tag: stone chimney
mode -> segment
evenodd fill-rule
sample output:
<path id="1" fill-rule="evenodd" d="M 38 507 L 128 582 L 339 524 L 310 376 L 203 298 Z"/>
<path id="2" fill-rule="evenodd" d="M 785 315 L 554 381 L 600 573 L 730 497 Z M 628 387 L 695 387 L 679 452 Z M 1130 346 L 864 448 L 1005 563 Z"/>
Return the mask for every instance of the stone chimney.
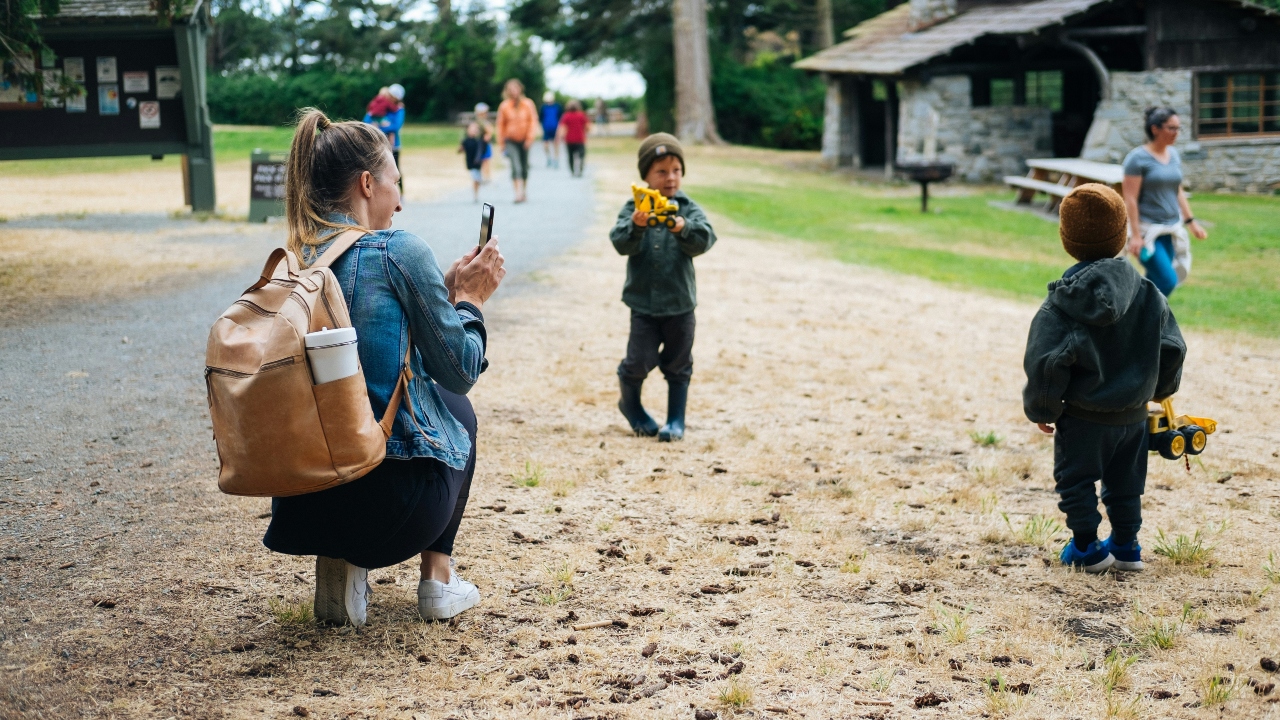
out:
<path id="1" fill-rule="evenodd" d="M 956 14 L 957 10 L 957 0 L 910 0 L 910 12 L 913 29 L 917 30 L 932 25 Z"/>

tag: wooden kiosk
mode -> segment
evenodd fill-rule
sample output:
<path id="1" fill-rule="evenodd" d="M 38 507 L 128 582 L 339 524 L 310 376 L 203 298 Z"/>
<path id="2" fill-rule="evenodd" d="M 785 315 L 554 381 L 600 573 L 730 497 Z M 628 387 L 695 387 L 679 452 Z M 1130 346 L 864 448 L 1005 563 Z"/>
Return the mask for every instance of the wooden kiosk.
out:
<path id="1" fill-rule="evenodd" d="M 53 53 L 29 60 L 42 72 L 47 86 L 54 86 L 64 78 L 75 83 L 79 92 L 68 97 L 39 93 L 8 78 L 0 78 L 0 160 L 146 155 L 158 158 L 168 154 L 182 155 L 185 198 L 194 211 L 213 211 L 216 207 L 211 124 L 206 99 L 206 45 L 210 24 L 207 0 L 197 0 L 189 11 L 171 21 L 158 17 L 149 0 L 63 0 L 58 15 L 40 20 L 41 33 Z"/>

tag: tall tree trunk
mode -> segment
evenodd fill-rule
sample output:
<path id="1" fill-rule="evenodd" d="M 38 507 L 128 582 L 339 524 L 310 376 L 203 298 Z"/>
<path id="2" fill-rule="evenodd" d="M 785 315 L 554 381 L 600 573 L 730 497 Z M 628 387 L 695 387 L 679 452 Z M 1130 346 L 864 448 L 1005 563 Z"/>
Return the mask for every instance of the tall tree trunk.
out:
<path id="1" fill-rule="evenodd" d="M 706 0 L 672 0 L 676 114 L 676 135 L 686 142 L 719 144 L 723 142 L 717 133 L 710 86 L 711 70 L 708 39 Z"/>
<path id="2" fill-rule="evenodd" d="M 827 48 L 833 45 L 835 41 L 835 34 L 831 0 L 816 0 L 817 27 L 816 32 L 816 43 L 819 50 Z"/>
<path id="3" fill-rule="evenodd" d="M 452 17 L 451 0 L 435 0 L 438 14 L 438 22 L 442 24 L 450 24 L 452 21 Z"/>

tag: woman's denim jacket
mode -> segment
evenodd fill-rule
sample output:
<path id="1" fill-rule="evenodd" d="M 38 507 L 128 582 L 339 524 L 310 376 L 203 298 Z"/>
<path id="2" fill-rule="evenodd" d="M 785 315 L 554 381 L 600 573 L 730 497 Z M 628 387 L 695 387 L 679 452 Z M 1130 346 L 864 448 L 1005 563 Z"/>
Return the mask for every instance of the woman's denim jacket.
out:
<path id="1" fill-rule="evenodd" d="M 437 459 L 456 469 L 465 468 L 471 448 L 468 434 L 443 403 L 432 381 L 452 392 L 466 395 L 487 367 L 485 353 L 487 338 L 480 311 L 469 303 L 450 304 L 442 272 L 429 245 L 419 237 L 401 230 L 385 230 L 368 233 L 331 266 L 342 288 L 357 335 L 359 356 L 375 418 L 381 418 L 397 383 L 410 336 L 415 347 L 410 359 L 413 378 L 409 385 L 410 403 L 401 402 L 387 446 L 386 458 L 404 459 L 426 457 Z M 303 263 L 312 263 L 329 247 L 330 240 L 313 248 L 304 248 Z M 349 217 L 333 216 L 330 221 L 355 223 Z"/>

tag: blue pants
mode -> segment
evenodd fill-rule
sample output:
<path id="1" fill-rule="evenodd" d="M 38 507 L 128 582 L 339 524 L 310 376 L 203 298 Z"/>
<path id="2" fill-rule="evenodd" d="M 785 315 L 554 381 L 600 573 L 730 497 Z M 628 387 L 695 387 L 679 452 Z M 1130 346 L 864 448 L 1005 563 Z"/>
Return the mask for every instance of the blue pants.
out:
<path id="1" fill-rule="evenodd" d="M 1146 271 L 1146 277 L 1154 283 L 1163 295 L 1167 297 L 1171 294 L 1178 284 L 1178 277 L 1173 266 L 1174 251 L 1173 246 L 1173 239 L 1171 235 L 1162 235 L 1157 238 L 1154 244 L 1152 255 L 1142 263 Z"/>
<path id="2" fill-rule="evenodd" d="M 1126 545 L 1135 539 L 1142 523 L 1141 498 L 1145 490 L 1148 454 L 1148 432 L 1146 422 L 1117 426 L 1102 425 L 1063 414 L 1057 422 L 1054 440 L 1054 469 L 1055 489 L 1060 497 L 1058 507 L 1066 515 L 1068 528 L 1077 534 L 1096 532 L 1102 518 L 1097 508 L 1098 501 L 1097 482 L 1102 484 L 1101 498 L 1118 544 Z"/>

